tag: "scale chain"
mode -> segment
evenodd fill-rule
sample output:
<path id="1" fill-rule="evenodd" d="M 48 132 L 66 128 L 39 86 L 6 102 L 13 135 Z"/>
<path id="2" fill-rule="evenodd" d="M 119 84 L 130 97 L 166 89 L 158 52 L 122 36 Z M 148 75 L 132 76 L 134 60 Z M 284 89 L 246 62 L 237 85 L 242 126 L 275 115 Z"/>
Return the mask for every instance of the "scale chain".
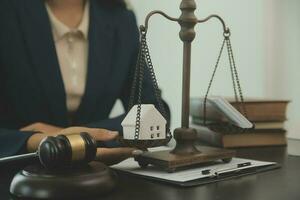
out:
<path id="1" fill-rule="evenodd" d="M 140 129 L 141 112 L 142 112 L 141 108 L 142 96 L 142 89 L 144 77 L 144 71 L 146 67 L 150 70 L 149 71 L 154 89 L 154 93 L 156 100 L 157 100 L 159 109 L 162 115 L 166 118 L 167 116 L 166 111 L 163 104 L 158 86 L 157 81 L 154 70 L 146 39 L 146 34 L 145 32 L 141 30 L 141 36 L 140 45 L 137 63 L 133 82 L 131 94 L 130 98 L 129 109 L 134 105 L 136 86 L 138 84 L 137 108 L 136 124 L 135 129 L 135 134 L 134 139 L 138 141 Z M 171 139 L 171 133 L 169 127 L 167 127 L 167 137 Z"/>
<path id="2" fill-rule="evenodd" d="M 149 51 L 149 48 L 147 44 L 146 35 L 144 35 L 144 37 L 142 39 L 142 43 L 143 43 L 142 47 L 144 48 L 143 52 L 145 53 L 146 63 L 147 66 L 149 70 L 153 85 L 154 89 L 155 96 L 158 103 L 159 109 L 162 115 L 166 118 L 167 118 L 167 116 L 166 111 L 161 98 L 161 95 L 159 90 L 157 81 L 156 76 L 155 74 L 153 65 Z M 167 128 L 167 137 L 170 138 L 171 136 L 170 130 L 168 126 Z"/>
<path id="3" fill-rule="evenodd" d="M 236 80 L 234 71 L 233 66 L 233 62 L 231 56 L 232 58 L 231 54 L 232 56 L 230 49 L 229 50 L 229 45 L 228 40 L 229 42 L 229 37 L 226 38 L 225 36 L 226 43 L 228 56 L 230 68 L 231 75 L 233 87 L 235 97 L 235 101 L 238 102 L 239 102 L 239 100 L 236 87 Z"/>
<path id="4" fill-rule="evenodd" d="M 234 71 L 235 72 L 231 72 L 235 75 L 236 85 L 237 83 L 239 93 L 242 106 L 242 109 L 245 117 L 247 118 L 247 111 L 245 105 L 242 91 L 239 78 L 237 69 L 235 63 L 232 47 L 231 42 L 229 37 L 228 36 L 227 41 L 228 52 L 230 52 L 231 58 L 232 67 Z"/>
<path id="5" fill-rule="evenodd" d="M 203 114 L 204 118 L 203 123 L 204 121 L 204 125 L 206 125 L 206 107 L 207 99 L 210 89 L 212 85 L 213 80 L 215 76 L 217 69 L 219 65 L 220 59 L 222 55 L 223 50 L 225 45 L 225 38 L 222 43 L 221 48 L 219 52 L 218 56 L 214 69 L 211 79 L 210 79 L 208 87 L 205 95 L 204 101 L 203 105 L 204 104 Z"/>
<path id="6" fill-rule="evenodd" d="M 134 139 L 137 140 L 139 139 L 140 128 L 141 112 L 141 107 L 142 89 L 144 76 L 145 58 L 143 50 L 143 44 L 141 43 L 140 55 L 139 56 L 139 61 L 138 65 L 139 71 L 138 75 L 139 75 L 138 87 L 138 91 L 137 108 L 137 114 L 136 119 L 135 134 Z"/>
<path id="7" fill-rule="evenodd" d="M 133 79 L 131 90 L 130 98 L 128 106 L 128 111 L 134 106 L 135 96 L 136 91 L 137 79 L 139 73 L 140 67 L 141 51 L 142 47 L 141 49 L 141 44 L 140 42 L 138 55 L 137 59 L 136 66 Z"/>
<path id="8" fill-rule="evenodd" d="M 206 107 L 208 95 L 213 81 L 216 74 L 217 69 L 219 65 L 220 60 L 226 42 L 230 68 L 235 98 L 235 99 L 239 106 L 241 102 L 242 106 L 242 111 L 245 117 L 247 118 L 247 114 L 242 91 L 239 79 L 238 72 L 236 67 L 231 43 L 230 38 L 230 32 L 225 32 L 224 35 L 224 39 L 220 50 L 217 59 L 211 79 L 210 79 L 208 87 L 205 96 L 203 106 L 204 106 L 203 111 L 204 118 L 203 121 L 204 125 L 206 125 L 206 116 L 207 112 Z M 240 96 L 240 101 L 239 99 Z"/>

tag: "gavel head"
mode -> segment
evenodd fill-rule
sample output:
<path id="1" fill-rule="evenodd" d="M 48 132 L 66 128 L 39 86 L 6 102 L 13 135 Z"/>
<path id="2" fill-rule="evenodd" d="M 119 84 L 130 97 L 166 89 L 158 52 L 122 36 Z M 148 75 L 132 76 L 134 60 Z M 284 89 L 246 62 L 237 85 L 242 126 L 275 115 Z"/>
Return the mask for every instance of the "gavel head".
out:
<path id="1" fill-rule="evenodd" d="M 61 135 L 54 137 L 48 137 L 41 142 L 39 146 L 38 151 L 39 159 L 42 165 L 48 169 L 54 169 L 68 167 L 75 165 L 88 163 L 95 159 L 97 150 L 97 145 L 95 140 L 87 133 L 81 133 L 79 134 Z"/>

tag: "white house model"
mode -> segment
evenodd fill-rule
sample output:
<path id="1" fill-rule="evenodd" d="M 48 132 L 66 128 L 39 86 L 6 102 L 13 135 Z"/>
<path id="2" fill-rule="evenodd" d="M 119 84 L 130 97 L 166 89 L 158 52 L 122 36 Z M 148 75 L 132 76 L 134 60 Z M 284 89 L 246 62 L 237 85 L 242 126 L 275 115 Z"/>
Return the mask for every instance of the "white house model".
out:
<path id="1" fill-rule="evenodd" d="M 150 104 L 143 104 L 142 103 L 141 108 L 140 127 L 139 140 L 150 140 L 165 139 L 166 137 L 166 125 L 167 121 L 155 107 L 154 105 Z M 137 111 L 137 105 L 136 105 L 131 108 L 131 109 L 121 124 L 123 128 L 123 138 L 129 140 L 134 140 L 135 132 L 136 121 Z"/>

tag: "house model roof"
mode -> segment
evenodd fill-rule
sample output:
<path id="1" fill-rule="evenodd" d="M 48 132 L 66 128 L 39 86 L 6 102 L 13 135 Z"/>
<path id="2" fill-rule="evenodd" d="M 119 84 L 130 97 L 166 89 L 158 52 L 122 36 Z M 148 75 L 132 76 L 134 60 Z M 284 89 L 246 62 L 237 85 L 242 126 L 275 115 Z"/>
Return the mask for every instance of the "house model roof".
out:
<path id="1" fill-rule="evenodd" d="M 142 123 L 146 120 L 155 121 L 160 122 L 167 123 L 166 119 L 162 116 L 160 112 L 157 110 L 153 104 L 142 104 L 141 107 L 141 123 Z M 134 105 L 136 106 L 133 106 L 124 119 L 121 124 L 122 126 L 126 125 L 129 126 L 134 125 L 134 127 L 136 123 L 137 109 L 138 105 Z"/>

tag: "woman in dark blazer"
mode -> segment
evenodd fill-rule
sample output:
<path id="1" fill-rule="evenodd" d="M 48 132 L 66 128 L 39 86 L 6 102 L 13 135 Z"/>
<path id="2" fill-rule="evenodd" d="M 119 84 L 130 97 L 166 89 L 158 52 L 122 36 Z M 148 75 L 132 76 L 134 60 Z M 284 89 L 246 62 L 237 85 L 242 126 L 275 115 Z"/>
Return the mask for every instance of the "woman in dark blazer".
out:
<path id="1" fill-rule="evenodd" d="M 78 109 L 70 115 L 66 105 L 66 92 L 53 37 L 49 15 L 43 0 L 0 0 L 0 7 L 0 144 L 0 157 L 8 156 L 25 152 L 29 150 L 35 150 L 41 139 L 50 134 L 66 133 L 74 130 L 65 128 L 76 126 L 75 131 L 87 131 L 99 140 L 107 140 L 114 139 L 116 135 L 107 130 L 117 131 L 121 130 L 120 124 L 125 115 L 111 119 L 107 119 L 117 99 L 121 100 L 126 109 L 128 105 L 130 91 L 138 50 L 139 36 L 134 13 L 127 9 L 124 3 L 120 1 L 104 0 L 89 0 L 88 56 L 87 61 L 87 70 L 85 90 Z M 154 103 L 153 89 L 149 76 L 146 72 L 146 77 L 144 85 L 144 97 L 143 102 Z M 104 149 L 108 156 L 122 154 L 123 158 L 130 155 L 132 149 Z M 81 0 L 59 0 L 62 1 L 71 2 L 86 1 Z M 48 0 L 53 3 L 57 0 Z"/>

